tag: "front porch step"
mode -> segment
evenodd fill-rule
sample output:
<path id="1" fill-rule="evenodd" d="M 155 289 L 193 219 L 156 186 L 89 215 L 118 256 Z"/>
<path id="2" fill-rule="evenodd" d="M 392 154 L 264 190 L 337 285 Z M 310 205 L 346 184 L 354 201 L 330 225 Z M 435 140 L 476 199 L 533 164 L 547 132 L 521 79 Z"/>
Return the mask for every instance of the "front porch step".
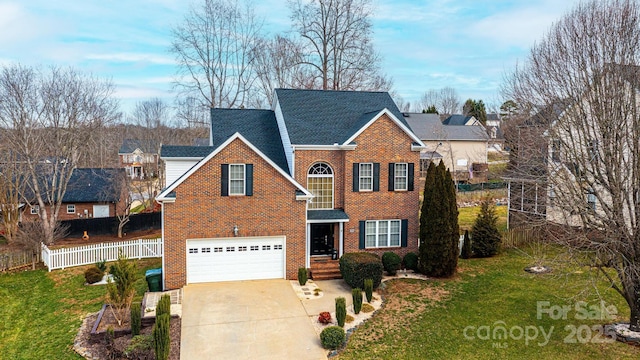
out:
<path id="1" fill-rule="evenodd" d="M 311 278 L 314 280 L 320 280 L 341 279 L 342 277 L 340 272 L 338 260 L 322 259 L 318 260 L 312 260 L 310 266 Z"/>

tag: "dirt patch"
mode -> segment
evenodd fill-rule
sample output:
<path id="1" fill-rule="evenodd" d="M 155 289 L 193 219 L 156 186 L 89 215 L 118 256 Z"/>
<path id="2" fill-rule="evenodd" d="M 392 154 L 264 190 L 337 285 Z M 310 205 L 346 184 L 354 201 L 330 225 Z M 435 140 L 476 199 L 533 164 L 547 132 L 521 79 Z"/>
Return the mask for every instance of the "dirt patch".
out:
<path id="1" fill-rule="evenodd" d="M 131 335 L 124 335 L 116 338 L 111 346 L 107 345 L 104 341 L 100 341 L 94 344 L 90 343 L 90 336 L 91 328 L 97 319 L 98 313 L 94 313 L 87 316 L 77 335 L 74 345 L 74 349 L 80 354 L 88 359 L 126 359 L 123 354 L 131 341 Z M 169 360 L 180 360 L 180 354 L 181 320 L 179 317 L 171 317 L 170 322 L 170 334 L 171 342 Z M 141 329 L 141 335 L 151 335 L 153 326 L 149 326 Z M 150 359 L 153 359 L 153 349 L 150 349 Z M 114 358 L 109 356 L 114 354 Z"/>

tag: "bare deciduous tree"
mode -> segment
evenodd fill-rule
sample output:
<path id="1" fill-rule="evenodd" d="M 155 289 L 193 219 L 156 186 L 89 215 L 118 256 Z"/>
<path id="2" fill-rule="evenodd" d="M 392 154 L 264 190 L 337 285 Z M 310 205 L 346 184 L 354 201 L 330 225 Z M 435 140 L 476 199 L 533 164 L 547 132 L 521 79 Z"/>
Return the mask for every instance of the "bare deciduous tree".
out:
<path id="1" fill-rule="evenodd" d="M 248 93 L 255 78 L 252 68 L 252 55 L 261 27 L 250 6 L 243 7 L 238 0 L 203 0 L 199 6 L 193 6 L 185 17 L 181 25 L 174 28 L 172 32 L 173 38 L 170 50 L 174 53 L 180 69 L 175 84 L 189 96 L 195 96 L 207 107 L 238 107 L 244 105 Z"/>
<path id="2" fill-rule="evenodd" d="M 16 152 L 6 146 L 6 142 L 0 140 L 0 228 L 3 232 L 2 234 L 9 243 L 13 242 L 18 230 L 18 226 L 20 218 L 21 204 L 21 194 L 25 190 L 24 177 L 20 174 L 17 161 Z"/>
<path id="3" fill-rule="evenodd" d="M 4 128 L 6 144 L 14 151 L 19 159 L 20 171 L 26 182 L 28 193 L 24 200 L 36 202 L 40 209 L 39 215 L 44 233 L 44 243 L 53 242 L 58 215 L 70 177 L 80 158 L 85 154 L 91 152 L 90 144 L 94 143 L 94 137 L 100 134 L 97 130 L 119 117 L 117 100 L 112 97 L 113 87 L 111 83 L 72 70 L 52 67 L 47 70 L 16 65 L 9 65 L 0 70 L 0 126 Z"/>
<path id="4" fill-rule="evenodd" d="M 539 218 L 542 225 L 556 224 L 547 237 L 560 244 L 584 264 L 596 270 L 626 301 L 630 309 L 630 327 L 632 331 L 640 331 L 640 105 L 640 71 L 637 65 L 640 55 L 640 4 L 635 0 L 593 0 L 578 5 L 553 26 L 545 38 L 533 47 L 526 62 L 507 78 L 505 98 L 512 99 L 523 113 L 544 107 L 527 125 L 541 130 L 534 131 L 540 143 L 518 149 L 517 167 L 513 169 L 523 179 L 527 178 L 539 188 L 543 210 Z"/>
<path id="5" fill-rule="evenodd" d="M 434 105 L 438 113 L 449 115 L 459 112 L 461 100 L 455 89 L 451 87 L 446 87 L 438 90 L 432 89 L 425 92 L 421 98 L 420 103 L 421 111 Z"/>
<path id="6" fill-rule="evenodd" d="M 298 0 L 289 2 L 292 13 L 293 29 L 300 35 L 302 47 L 302 63 L 309 67 L 313 75 L 313 87 L 321 89 L 344 90 L 389 90 L 391 85 L 389 80 L 381 73 L 379 55 L 372 47 L 372 27 L 370 19 L 372 8 L 369 0 L 315 0 L 309 1 Z"/>

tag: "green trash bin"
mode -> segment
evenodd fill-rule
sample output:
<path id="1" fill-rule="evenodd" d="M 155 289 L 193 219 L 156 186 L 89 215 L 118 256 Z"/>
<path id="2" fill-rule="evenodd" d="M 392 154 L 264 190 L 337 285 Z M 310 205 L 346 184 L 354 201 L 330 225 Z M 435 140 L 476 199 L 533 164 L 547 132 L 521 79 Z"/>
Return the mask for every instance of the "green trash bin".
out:
<path id="1" fill-rule="evenodd" d="M 145 272 L 145 276 L 150 292 L 158 292 L 162 291 L 162 268 L 155 269 L 150 269 Z"/>

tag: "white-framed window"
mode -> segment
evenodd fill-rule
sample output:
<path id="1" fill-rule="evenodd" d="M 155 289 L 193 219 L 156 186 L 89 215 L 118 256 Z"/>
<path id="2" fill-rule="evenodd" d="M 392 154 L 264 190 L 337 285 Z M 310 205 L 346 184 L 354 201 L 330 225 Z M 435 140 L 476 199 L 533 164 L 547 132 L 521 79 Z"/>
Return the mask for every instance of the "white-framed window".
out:
<path id="1" fill-rule="evenodd" d="M 35 215 L 39 214 L 40 210 L 39 205 L 34 205 L 30 207 L 30 214 Z"/>
<path id="2" fill-rule="evenodd" d="M 365 232 L 365 248 L 371 248 L 398 247 L 401 245 L 401 220 L 372 220 L 370 221 L 366 221 Z"/>
<path id="3" fill-rule="evenodd" d="M 359 191 L 373 191 L 373 163 L 359 163 Z"/>
<path id="4" fill-rule="evenodd" d="M 309 205 L 309 209 L 333 209 L 333 187 L 334 175 L 331 167 L 325 163 L 316 163 L 308 170 L 307 186 L 310 192 L 315 196 Z"/>
<path id="5" fill-rule="evenodd" d="M 394 190 L 399 191 L 406 191 L 408 188 L 408 163 L 396 163 L 394 167 Z"/>
<path id="6" fill-rule="evenodd" d="M 245 195 L 245 164 L 229 164 L 229 195 Z"/>
<path id="7" fill-rule="evenodd" d="M 465 168 L 468 164 L 468 159 L 457 159 L 456 161 L 456 165 L 459 166 L 465 166 Z"/>
<path id="8" fill-rule="evenodd" d="M 74 204 L 69 204 L 71 205 L 67 205 L 67 214 L 75 214 L 76 210 L 76 208 Z"/>

